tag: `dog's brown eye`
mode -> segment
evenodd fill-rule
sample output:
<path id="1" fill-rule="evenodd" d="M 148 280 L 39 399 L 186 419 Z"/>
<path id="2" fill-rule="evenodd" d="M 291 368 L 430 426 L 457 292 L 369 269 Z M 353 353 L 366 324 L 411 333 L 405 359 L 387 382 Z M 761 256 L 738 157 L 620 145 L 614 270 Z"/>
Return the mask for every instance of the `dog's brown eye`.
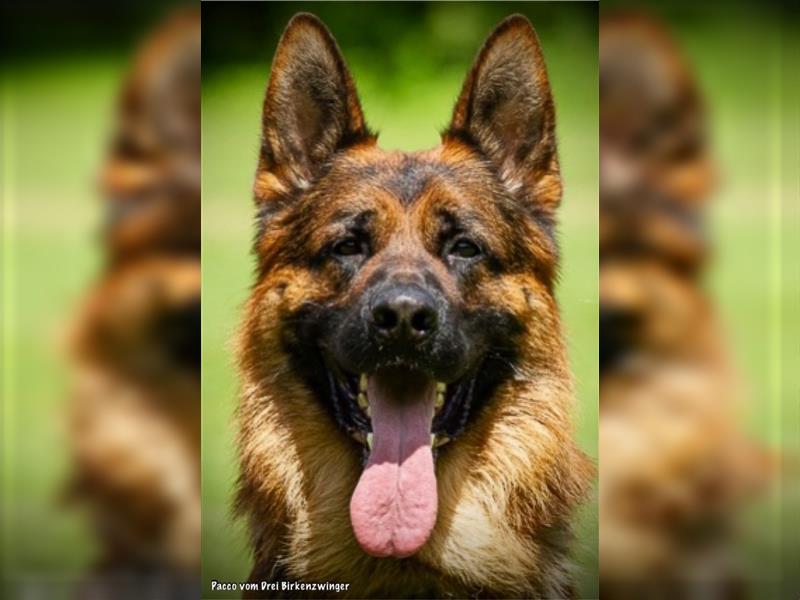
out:
<path id="1" fill-rule="evenodd" d="M 474 258 L 481 254 L 481 250 L 476 244 L 469 240 L 463 238 L 456 241 L 450 249 L 450 254 L 462 258 Z"/>
<path id="2" fill-rule="evenodd" d="M 348 238 L 338 242 L 334 245 L 333 250 L 334 253 L 339 256 L 355 256 L 363 253 L 364 249 L 363 244 L 354 238 Z"/>

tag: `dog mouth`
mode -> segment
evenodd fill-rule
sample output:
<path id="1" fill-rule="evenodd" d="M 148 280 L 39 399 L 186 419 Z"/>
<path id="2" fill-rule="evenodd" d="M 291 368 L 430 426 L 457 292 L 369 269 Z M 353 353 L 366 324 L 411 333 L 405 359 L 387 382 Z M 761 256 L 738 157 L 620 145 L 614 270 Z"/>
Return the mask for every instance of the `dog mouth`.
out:
<path id="1" fill-rule="evenodd" d="M 469 375 L 448 384 L 419 369 L 401 365 L 394 365 L 354 376 L 331 370 L 329 376 L 334 405 L 334 414 L 338 422 L 363 448 L 365 457 L 364 467 L 350 501 L 350 516 L 355 537 L 364 551 L 372 556 L 402 558 L 414 554 L 427 541 L 436 522 L 438 504 L 435 468 L 435 458 L 441 448 L 457 437 L 463 430 L 469 414 L 475 378 Z"/>
<path id="2" fill-rule="evenodd" d="M 376 390 L 370 391 L 370 382 L 395 377 L 400 383 L 404 378 L 424 379 L 434 387 L 433 414 L 429 428 L 429 438 L 436 457 L 440 448 L 450 443 L 462 434 L 470 417 L 477 373 L 469 373 L 454 381 L 446 383 L 415 367 L 399 365 L 380 368 L 357 375 L 326 365 L 334 418 L 339 426 L 363 448 L 366 460 L 372 448 L 375 434 L 373 429 L 372 400 L 376 399 Z"/>

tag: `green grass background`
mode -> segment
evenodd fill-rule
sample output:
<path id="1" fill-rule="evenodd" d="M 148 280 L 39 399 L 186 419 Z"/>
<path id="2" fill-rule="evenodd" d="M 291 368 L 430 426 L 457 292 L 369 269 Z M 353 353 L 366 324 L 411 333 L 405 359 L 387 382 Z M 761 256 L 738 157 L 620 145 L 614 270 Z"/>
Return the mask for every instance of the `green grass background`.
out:
<path id="1" fill-rule="evenodd" d="M 82 57 L 6 65 L 2 71 L 1 148 L 2 211 L 0 304 L 2 308 L 2 401 L 0 414 L 2 517 L 2 565 L 5 576 L 18 582 L 67 580 L 86 565 L 92 553 L 80 516 L 58 509 L 58 490 L 65 477 L 63 411 L 67 398 L 68 373 L 60 345 L 71 313 L 100 263 L 93 237 L 100 222 L 100 205 L 92 187 L 93 171 L 100 163 L 124 61 L 119 58 Z"/>
<path id="2" fill-rule="evenodd" d="M 59 54 L 3 64 L 0 122 L 0 240 L 2 340 L 2 402 L 0 406 L 0 547 L 3 576 L 17 580 L 67 580 L 87 566 L 94 549 L 79 514 L 58 510 L 55 495 L 66 470 L 60 419 L 66 400 L 67 370 L 54 342 L 101 263 L 94 237 L 102 215 L 92 180 L 103 153 L 119 84 L 129 59 L 119 54 Z M 747 425 L 757 437 L 796 454 L 800 420 L 798 350 L 800 335 L 800 209 L 798 201 L 797 33 L 762 12 L 727 9 L 723 15 L 698 3 L 669 15 L 702 83 L 710 108 L 722 183 L 711 207 L 710 222 L 717 250 L 709 282 L 726 323 L 749 402 L 744 407 Z M 259 110 L 275 40 L 264 33 L 257 58 L 209 65 L 204 72 L 204 197 L 203 444 L 204 556 L 206 577 L 237 579 L 246 575 L 249 562 L 240 529 L 229 518 L 230 495 L 235 475 L 231 415 L 237 398 L 229 342 L 250 282 L 252 219 L 250 187 L 257 154 Z M 559 290 L 578 387 L 580 441 L 591 454 L 596 447 L 596 179 L 597 155 L 595 32 L 566 18 L 533 19 L 544 45 L 559 112 L 559 134 L 566 186 L 562 216 L 563 274 Z M 380 130 L 383 146 L 412 149 L 435 144 L 475 50 L 492 23 L 459 4 L 460 9 L 446 18 L 439 12 L 413 30 L 384 33 L 398 57 L 384 69 L 401 70 L 402 86 L 390 83 L 388 71 L 370 72 L 373 57 L 357 36 L 347 39 L 334 27 L 357 79 L 367 117 Z M 754 539 L 749 552 L 761 576 L 774 581 L 798 551 L 796 461 L 773 496 L 754 512 Z M 591 508 L 583 519 L 581 562 L 593 569 L 594 521 Z M 449 52 L 431 54 L 419 41 L 424 30 L 448 41 Z M 252 23 L 267 32 L 284 26 L 276 20 Z M 528 9 L 516 3 L 508 11 Z M 590 596 L 590 580 L 582 588 Z"/>
<path id="3" fill-rule="evenodd" d="M 755 582 L 755 597 L 796 597 L 800 588 L 800 521 L 794 512 L 800 505 L 800 475 L 797 462 L 800 455 L 800 384 L 798 341 L 800 337 L 800 235 L 800 77 L 800 30 L 797 19 L 772 7 L 755 13 L 743 5 L 734 3 L 713 21 L 713 28 L 698 6 L 679 14 L 665 4 L 664 15 L 678 24 L 674 36 L 696 70 L 696 75 L 708 102 L 713 146 L 718 163 L 718 187 L 709 204 L 709 229 L 715 252 L 706 280 L 718 308 L 741 380 L 741 418 L 749 433 L 776 454 L 776 468 L 765 496 L 747 508 L 742 524 L 742 555 L 747 575 Z"/>

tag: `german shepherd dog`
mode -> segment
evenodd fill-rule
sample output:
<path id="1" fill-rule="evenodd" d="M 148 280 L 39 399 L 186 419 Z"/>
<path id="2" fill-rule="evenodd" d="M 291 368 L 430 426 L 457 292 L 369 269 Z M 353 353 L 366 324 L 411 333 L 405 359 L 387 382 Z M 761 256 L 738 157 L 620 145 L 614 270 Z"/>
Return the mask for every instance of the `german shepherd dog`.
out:
<path id="1" fill-rule="evenodd" d="M 251 581 L 293 580 L 346 582 L 351 597 L 563 597 L 572 593 L 568 546 L 573 510 L 587 491 L 593 467 L 575 445 L 570 414 L 573 392 L 554 292 L 557 257 L 554 216 L 563 192 L 556 150 L 554 107 L 537 35 L 524 16 L 509 16 L 487 39 L 467 77 L 440 146 L 419 153 L 383 152 L 366 124 L 352 78 L 331 32 L 314 16 L 300 13 L 290 21 L 278 45 L 263 107 L 263 135 L 254 189 L 258 215 L 257 280 L 247 303 L 238 345 L 243 395 L 238 409 L 240 466 L 237 512 L 247 517 L 255 561 Z"/>
<path id="2" fill-rule="evenodd" d="M 199 171 L 200 155 L 200 58 L 198 10 L 183 10 L 172 14 L 144 43 L 122 88 L 114 134 L 100 176 L 107 218 L 103 234 L 105 266 L 101 275 L 89 290 L 73 331 L 72 348 L 75 382 L 69 411 L 72 469 L 67 498 L 89 510 L 100 553 L 91 579 L 78 595 L 88 597 L 137 597 L 134 586 L 146 575 L 150 594 L 154 583 L 185 590 L 196 588 L 199 571 L 200 494 L 199 487 L 200 197 Z"/>
<path id="3" fill-rule="evenodd" d="M 758 486 L 766 465 L 763 454 L 745 439 L 736 420 L 736 378 L 712 301 L 702 285 L 710 249 L 703 215 L 715 178 L 706 128 L 706 110 L 689 65 L 663 26 L 645 14 L 622 12 L 608 14 L 601 20 L 600 67 L 601 95 L 600 318 L 600 568 L 602 597 L 613 598 L 727 597 L 736 593 L 736 569 L 730 553 L 736 507 Z"/>

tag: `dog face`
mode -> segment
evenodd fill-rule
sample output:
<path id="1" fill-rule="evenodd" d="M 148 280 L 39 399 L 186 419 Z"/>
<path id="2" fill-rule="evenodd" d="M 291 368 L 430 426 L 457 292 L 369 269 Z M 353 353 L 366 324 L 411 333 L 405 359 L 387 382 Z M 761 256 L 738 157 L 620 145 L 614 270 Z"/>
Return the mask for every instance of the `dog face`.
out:
<path id="1" fill-rule="evenodd" d="M 256 242 L 259 278 L 250 301 L 243 330 L 241 360 L 250 380 L 270 378 L 284 371 L 294 372 L 329 414 L 329 428 L 347 433 L 367 461 L 350 505 L 352 527 L 364 551 L 377 556 L 409 556 L 424 544 L 434 524 L 437 504 L 434 456 L 444 444 L 458 444 L 458 439 L 520 362 L 519 348 L 524 346 L 526 366 L 564 369 L 556 307 L 552 292 L 557 256 L 553 228 L 561 187 L 554 137 L 554 110 L 539 43 L 528 21 L 519 16 L 506 19 L 487 40 L 468 76 L 441 145 L 421 153 L 386 152 L 376 147 L 376 138 L 366 126 L 352 78 L 330 33 L 314 16 L 298 14 L 287 27 L 277 51 L 264 106 L 263 140 L 255 187 L 259 226 Z M 413 516 L 414 526 L 403 528 L 378 510 L 386 502 Z M 418 499 L 406 507 L 403 496 Z"/>

